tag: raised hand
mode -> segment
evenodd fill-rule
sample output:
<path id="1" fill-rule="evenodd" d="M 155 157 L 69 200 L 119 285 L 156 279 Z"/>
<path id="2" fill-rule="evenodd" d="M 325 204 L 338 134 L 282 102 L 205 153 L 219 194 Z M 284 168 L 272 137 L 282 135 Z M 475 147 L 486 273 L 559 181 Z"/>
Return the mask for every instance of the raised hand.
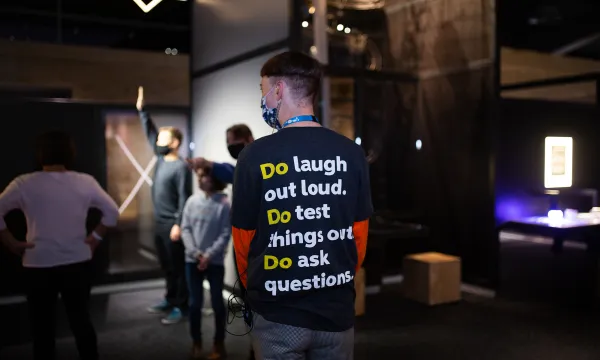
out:
<path id="1" fill-rule="evenodd" d="M 136 105 L 136 107 L 138 111 L 142 111 L 142 110 L 144 106 L 144 91 L 143 86 L 139 86 L 138 91 L 138 95 Z"/>
<path id="2" fill-rule="evenodd" d="M 187 164 L 190 169 L 195 170 L 209 166 L 210 162 L 204 158 L 202 157 L 199 157 L 195 158 L 190 158 L 186 159 Z"/>

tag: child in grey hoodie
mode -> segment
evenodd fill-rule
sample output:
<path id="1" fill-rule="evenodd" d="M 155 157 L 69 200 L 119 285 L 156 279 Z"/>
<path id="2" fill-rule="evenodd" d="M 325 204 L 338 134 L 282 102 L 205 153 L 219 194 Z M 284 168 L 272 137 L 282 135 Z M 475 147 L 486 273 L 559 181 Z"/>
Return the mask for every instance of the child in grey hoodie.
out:
<path id="1" fill-rule="evenodd" d="M 185 247 L 186 261 L 186 275 L 190 296 L 189 313 L 190 333 L 194 342 L 192 350 L 192 358 L 197 359 L 202 357 L 202 342 L 201 325 L 204 289 L 202 284 L 205 278 L 210 284 L 211 303 L 214 311 L 216 330 L 213 349 L 207 358 L 212 360 L 224 358 L 226 354 L 224 346 L 226 315 L 226 311 L 223 297 L 224 273 L 224 260 L 226 249 L 231 237 L 230 212 L 230 205 L 226 195 L 222 192 L 227 185 L 214 177 L 209 168 L 198 170 L 199 187 L 204 192 L 195 194 L 188 199 L 185 205 L 182 218 L 181 235 Z"/>

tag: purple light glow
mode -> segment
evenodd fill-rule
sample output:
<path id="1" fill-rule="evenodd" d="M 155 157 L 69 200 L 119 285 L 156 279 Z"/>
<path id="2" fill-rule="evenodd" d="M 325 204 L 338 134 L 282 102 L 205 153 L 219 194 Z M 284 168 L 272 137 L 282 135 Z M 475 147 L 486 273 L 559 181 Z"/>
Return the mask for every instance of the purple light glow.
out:
<path id="1" fill-rule="evenodd" d="M 501 222 L 521 218 L 529 214 L 522 210 L 524 207 L 522 202 L 516 199 L 510 198 L 506 198 L 498 199 L 497 197 L 496 202 L 495 210 L 497 219 Z"/>

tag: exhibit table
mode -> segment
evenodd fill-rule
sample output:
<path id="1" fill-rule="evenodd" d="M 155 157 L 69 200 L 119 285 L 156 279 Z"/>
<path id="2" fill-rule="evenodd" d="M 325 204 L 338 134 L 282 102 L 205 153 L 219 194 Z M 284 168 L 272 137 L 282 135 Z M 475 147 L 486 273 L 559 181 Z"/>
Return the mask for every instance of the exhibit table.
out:
<path id="1" fill-rule="evenodd" d="M 585 243 L 588 250 L 598 254 L 600 247 L 600 218 L 587 214 L 579 214 L 576 218 L 570 219 L 558 218 L 560 219 L 554 219 L 547 217 L 530 217 L 506 222 L 499 227 L 498 232 L 505 231 L 512 231 L 528 235 L 549 237 L 553 239 L 552 251 L 559 254 L 563 249 L 563 244 L 566 239 L 572 241 Z"/>
<path id="2" fill-rule="evenodd" d="M 366 286 L 381 285 L 385 268 L 387 249 L 397 242 L 403 242 L 407 248 L 414 247 L 414 242 L 421 243 L 425 247 L 424 242 L 429 234 L 428 230 L 425 226 L 418 224 L 402 222 L 398 220 L 392 220 L 377 216 L 374 216 L 370 222 L 369 229 L 369 235 L 367 247 L 367 253 L 364 265 L 366 273 Z M 405 253 L 392 254 L 397 257 L 397 261 L 401 263 Z"/>

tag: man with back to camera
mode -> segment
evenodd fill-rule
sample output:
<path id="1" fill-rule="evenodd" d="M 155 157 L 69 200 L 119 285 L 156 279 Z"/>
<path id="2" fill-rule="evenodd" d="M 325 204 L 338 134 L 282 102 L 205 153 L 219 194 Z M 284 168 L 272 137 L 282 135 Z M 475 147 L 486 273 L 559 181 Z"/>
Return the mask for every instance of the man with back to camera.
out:
<path id="1" fill-rule="evenodd" d="M 264 121 L 279 132 L 257 140 L 242 151 L 236 167 L 232 209 L 232 230 L 239 277 L 247 291 L 246 303 L 251 309 L 249 323 L 252 327 L 251 333 L 254 350 L 258 359 L 353 359 L 355 276 L 365 257 L 369 218 L 372 212 L 368 166 L 364 151 L 352 141 L 320 125 L 315 116 L 313 106 L 321 81 L 321 66 L 314 58 L 295 52 L 286 52 L 269 59 L 261 68 L 262 108 Z"/>
<path id="2" fill-rule="evenodd" d="M 179 129 L 172 127 L 163 127 L 157 130 L 148 113 L 144 111 L 144 100 L 143 87 L 139 87 L 136 106 L 149 143 L 158 159 L 153 180 L 152 190 L 155 218 L 155 244 L 161 268 L 165 271 L 166 283 L 166 294 L 164 300 L 148 309 L 150 313 L 167 314 L 161 321 L 165 325 L 177 323 L 182 319 L 182 311 L 187 307 L 188 299 L 188 293 L 185 275 L 185 248 L 180 239 L 181 233 L 180 224 L 185 203 L 191 193 L 191 176 L 185 162 L 179 155 L 179 151 L 183 138 L 182 133 Z"/>

